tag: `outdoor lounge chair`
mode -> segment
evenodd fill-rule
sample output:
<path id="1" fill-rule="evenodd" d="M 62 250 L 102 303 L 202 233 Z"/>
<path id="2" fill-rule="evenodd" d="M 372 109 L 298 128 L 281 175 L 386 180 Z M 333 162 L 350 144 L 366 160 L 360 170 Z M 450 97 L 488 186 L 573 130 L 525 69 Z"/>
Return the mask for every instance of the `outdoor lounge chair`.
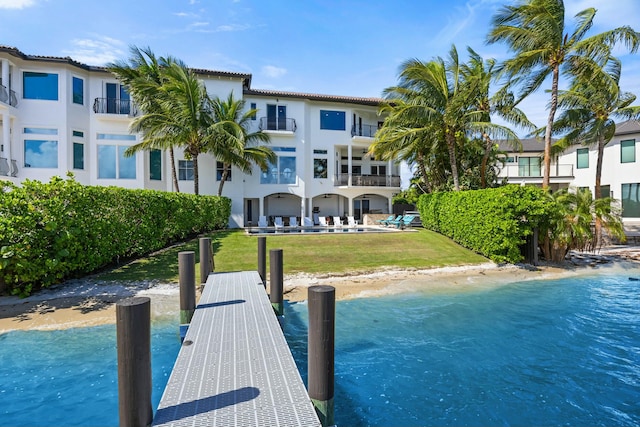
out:
<path id="1" fill-rule="evenodd" d="M 291 216 L 289 220 L 289 226 L 292 227 L 298 227 L 299 225 L 297 221 L 297 217 L 293 216 Z"/>
<path id="2" fill-rule="evenodd" d="M 312 219 L 308 217 L 304 217 L 303 220 L 303 225 L 306 227 L 313 227 L 314 225 L 314 223 Z"/>
<path id="3" fill-rule="evenodd" d="M 404 228 L 410 226 L 411 222 L 415 219 L 415 215 L 405 215 L 405 216 L 398 220 L 390 221 L 389 225 L 394 225 L 398 228 Z"/>
<path id="4" fill-rule="evenodd" d="M 403 218 L 403 216 L 402 215 L 398 215 L 395 219 L 388 220 L 384 220 L 383 219 L 382 224 L 387 227 L 391 225 L 395 225 L 395 223 L 402 220 Z"/>
<path id="5" fill-rule="evenodd" d="M 337 227 L 341 227 L 343 225 L 342 222 L 341 218 L 338 216 L 334 216 L 333 219 L 333 225 Z"/>
<path id="6" fill-rule="evenodd" d="M 355 216 L 348 216 L 347 219 L 349 228 L 350 227 L 357 227 L 358 223 L 357 219 L 356 221 L 354 217 Z"/>
<path id="7" fill-rule="evenodd" d="M 326 222 L 326 217 L 322 216 L 320 216 L 318 217 L 319 225 L 322 226 L 327 227 L 328 225 L 327 220 Z"/>
<path id="8" fill-rule="evenodd" d="M 387 222 L 391 221 L 397 218 L 396 217 L 395 215 L 391 215 L 385 219 L 382 219 L 376 220 L 376 223 L 382 225 L 387 225 Z"/>
<path id="9" fill-rule="evenodd" d="M 282 217 L 278 217 L 280 216 L 274 218 L 274 225 L 276 228 L 284 226 Z"/>
<path id="10" fill-rule="evenodd" d="M 258 227 L 267 227 L 268 225 L 267 221 L 266 216 L 260 216 L 258 222 Z"/>

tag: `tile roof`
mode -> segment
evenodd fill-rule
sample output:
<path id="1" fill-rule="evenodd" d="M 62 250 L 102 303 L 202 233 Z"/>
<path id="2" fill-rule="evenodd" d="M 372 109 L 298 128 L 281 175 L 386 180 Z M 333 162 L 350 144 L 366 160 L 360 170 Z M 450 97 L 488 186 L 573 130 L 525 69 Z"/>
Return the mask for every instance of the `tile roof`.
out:
<path id="1" fill-rule="evenodd" d="M 250 89 L 245 89 L 244 94 L 246 95 L 263 96 L 289 98 L 296 98 L 316 101 L 337 102 L 373 106 L 377 106 L 384 101 L 382 98 L 364 97 L 357 97 L 333 95 L 329 95 L 305 93 L 267 90 Z"/>
<path id="2" fill-rule="evenodd" d="M 636 133 L 640 133 L 640 121 L 636 120 L 629 120 L 624 122 L 616 124 L 616 130 L 615 135 L 620 135 Z"/>
<path id="3" fill-rule="evenodd" d="M 521 152 L 544 152 L 544 138 L 521 138 L 520 141 L 522 145 L 522 150 L 518 152 Z M 495 141 L 499 146 L 499 150 L 507 152 L 517 152 L 511 145 L 506 143 L 506 141 L 502 140 L 497 140 Z"/>

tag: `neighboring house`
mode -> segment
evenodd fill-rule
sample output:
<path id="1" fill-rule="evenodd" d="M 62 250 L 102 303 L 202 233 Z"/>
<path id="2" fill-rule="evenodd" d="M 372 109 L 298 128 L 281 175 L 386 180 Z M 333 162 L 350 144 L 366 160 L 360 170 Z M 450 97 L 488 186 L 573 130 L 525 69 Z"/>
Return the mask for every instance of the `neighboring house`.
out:
<path id="1" fill-rule="evenodd" d="M 640 121 L 628 121 L 617 124 L 615 137 L 605 146 L 601 179 L 603 197 L 609 196 L 621 201 L 623 211 L 622 216 L 625 221 L 640 221 Z M 552 160 L 551 169 L 550 186 L 552 190 L 571 187 L 580 188 L 589 188 L 593 194 L 595 186 L 595 174 L 597 158 L 597 146 L 588 147 L 577 145 L 570 148 Z M 500 149 L 507 153 L 505 165 L 500 172 L 499 177 L 508 179 L 510 183 L 542 185 L 543 140 L 523 139 L 523 152 L 516 152 L 500 143 Z"/>
<path id="2" fill-rule="evenodd" d="M 261 129 L 272 137 L 270 145 L 279 158 L 265 173 L 256 168 L 250 176 L 234 168 L 222 194 L 232 199 L 231 227 L 256 225 L 260 216 L 312 217 L 314 213 L 324 216 L 354 216 L 359 220 L 368 212 L 390 213 L 393 194 L 400 192 L 400 166 L 390 161 L 380 161 L 365 155 L 382 120 L 377 114 L 377 107 L 381 99 L 258 90 L 250 88 L 251 74 L 196 69 L 210 94 L 225 98 L 233 91 L 236 97 L 243 96 L 248 108 L 258 108 L 253 130 Z M 0 178 L 20 183 L 24 179 L 48 180 L 53 176 L 64 176 L 71 170 L 79 182 L 89 185 L 103 185 L 173 191 L 168 153 L 159 151 L 141 152 L 131 157 L 124 157 L 124 150 L 140 140 L 140 135 L 130 133 L 128 129 L 133 117 L 141 113 L 131 101 L 126 90 L 105 68 L 86 65 L 67 58 L 26 55 L 15 48 L 0 45 Z M 216 194 L 222 174 L 222 164 L 209 154 L 199 156 L 200 194 Z M 193 193 L 193 164 L 177 149 L 176 160 L 180 191 Z"/>

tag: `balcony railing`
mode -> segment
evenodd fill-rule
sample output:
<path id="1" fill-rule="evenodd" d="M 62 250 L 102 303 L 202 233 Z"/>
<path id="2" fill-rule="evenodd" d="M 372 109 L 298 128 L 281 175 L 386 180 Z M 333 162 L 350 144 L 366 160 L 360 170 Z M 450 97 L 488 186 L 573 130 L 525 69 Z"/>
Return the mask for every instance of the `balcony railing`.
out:
<path id="1" fill-rule="evenodd" d="M 396 175 L 373 175 L 351 174 L 351 186 L 393 187 L 400 187 L 400 176 Z M 350 174 L 337 174 L 335 178 L 335 186 L 345 186 L 349 185 L 349 178 Z"/>
<path id="2" fill-rule="evenodd" d="M 538 166 L 510 164 L 504 166 L 501 170 L 498 176 L 500 177 L 515 178 L 541 178 L 543 174 L 543 166 Z M 556 165 L 551 165 L 550 173 L 550 177 L 573 177 L 573 164 L 558 164 Z"/>
<path id="3" fill-rule="evenodd" d="M 378 129 L 378 125 L 364 124 L 359 125 L 354 125 L 352 128 L 351 135 L 352 137 L 357 136 L 373 138 Z"/>
<path id="4" fill-rule="evenodd" d="M 9 106 L 17 107 L 18 102 L 17 97 L 15 91 L 11 90 L 7 90 L 7 89 L 4 85 L 0 85 L 0 102 L 7 104 L 11 105 Z"/>
<path id="5" fill-rule="evenodd" d="M 295 132 L 297 128 L 295 119 L 291 118 L 281 118 L 261 117 L 260 120 L 259 129 L 265 131 L 282 131 Z"/>
<path id="6" fill-rule="evenodd" d="M 96 114 L 118 114 L 132 116 L 138 116 L 138 111 L 134 103 L 130 100 L 107 98 L 95 98 L 93 109 Z"/>

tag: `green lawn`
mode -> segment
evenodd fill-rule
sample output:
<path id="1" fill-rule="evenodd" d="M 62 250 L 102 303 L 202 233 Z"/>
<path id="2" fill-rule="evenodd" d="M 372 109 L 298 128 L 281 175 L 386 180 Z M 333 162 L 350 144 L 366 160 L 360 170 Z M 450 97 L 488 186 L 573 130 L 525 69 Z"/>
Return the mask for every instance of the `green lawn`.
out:
<path id="1" fill-rule="evenodd" d="M 465 249 L 445 237 L 427 230 L 421 229 L 415 232 L 320 235 L 284 235 L 267 237 L 267 254 L 270 249 L 283 249 L 284 274 L 301 272 L 312 273 L 350 273 L 365 272 L 384 267 L 427 269 L 437 267 L 476 264 L 486 262 L 486 258 Z M 98 279 L 118 281 L 159 279 L 165 281 L 178 281 L 178 251 L 195 251 L 198 262 L 198 238 L 161 252 L 126 265 L 98 275 Z M 225 230 L 211 234 L 214 250 L 215 268 L 216 272 L 251 270 L 257 270 L 257 236 L 247 236 L 243 230 Z M 199 266 L 196 266 L 196 275 L 199 280 Z"/>

